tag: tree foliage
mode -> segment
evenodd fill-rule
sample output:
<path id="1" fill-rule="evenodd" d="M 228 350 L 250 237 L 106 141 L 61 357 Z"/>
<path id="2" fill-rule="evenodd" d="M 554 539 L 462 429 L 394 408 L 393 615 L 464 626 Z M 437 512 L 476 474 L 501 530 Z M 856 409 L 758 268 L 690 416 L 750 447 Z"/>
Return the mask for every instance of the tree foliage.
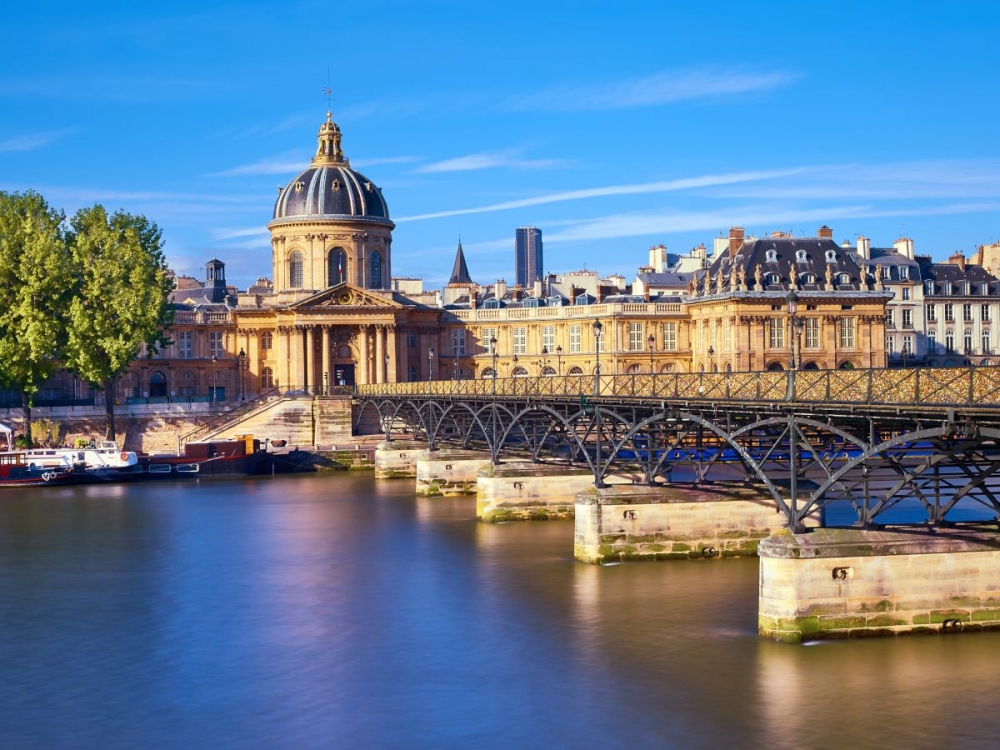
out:
<path id="1" fill-rule="evenodd" d="M 42 196 L 32 191 L 21 193 L 0 192 L 0 383 L 8 387 L 18 387 L 21 392 L 26 436 L 30 441 L 30 410 L 39 386 L 51 376 L 58 364 L 57 359 L 66 340 L 66 310 L 73 279 L 64 229 L 64 214 L 48 205 Z"/>
<path id="2" fill-rule="evenodd" d="M 75 280 L 67 310 L 68 320 L 65 365 L 83 378 L 103 390 L 105 397 L 109 439 L 115 439 L 114 396 L 116 382 L 145 346 L 151 353 L 167 343 L 167 328 L 173 320 L 169 297 L 173 284 L 162 249 L 162 234 L 157 225 L 144 217 L 119 211 L 110 216 L 100 204 L 78 211 L 71 219 L 68 240 Z"/>

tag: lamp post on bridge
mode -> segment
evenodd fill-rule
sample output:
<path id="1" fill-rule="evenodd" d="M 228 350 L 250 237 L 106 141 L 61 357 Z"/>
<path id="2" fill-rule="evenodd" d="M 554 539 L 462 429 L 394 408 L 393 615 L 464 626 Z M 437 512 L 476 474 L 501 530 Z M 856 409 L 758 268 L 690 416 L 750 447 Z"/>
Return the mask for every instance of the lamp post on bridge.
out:
<path id="1" fill-rule="evenodd" d="M 498 361 L 497 340 L 495 336 L 491 336 L 489 341 L 492 357 L 492 395 L 495 400 L 496 394 L 496 389 Z"/>
<path id="2" fill-rule="evenodd" d="M 241 347 L 238 357 L 240 392 L 240 400 L 245 401 L 245 387 L 244 374 L 247 363 L 247 356 L 245 350 Z"/>
<path id="3" fill-rule="evenodd" d="M 548 358 L 548 348 L 545 346 L 543 346 L 541 352 L 542 358 L 540 363 L 541 367 L 540 370 L 540 374 L 544 376 L 546 373 Z"/>
<path id="4" fill-rule="evenodd" d="M 433 382 L 433 369 L 434 349 L 432 345 L 428 349 L 428 382 Z"/>
<path id="5" fill-rule="evenodd" d="M 651 332 L 647 338 L 649 356 L 649 360 L 650 372 L 651 376 L 654 372 L 654 353 L 655 337 Z"/>
<path id="6" fill-rule="evenodd" d="M 216 397 L 216 372 L 217 356 L 213 354 L 211 358 L 211 382 L 209 392 L 209 401 L 210 405 L 215 403 Z"/>
<path id="7" fill-rule="evenodd" d="M 603 329 L 603 326 L 599 319 L 594 321 L 593 326 L 595 341 L 595 368 L 594 397 L 598 396 L 601 371 L 599 358 L 601 338 Z"/>
<path id="8" fill-rule="evenodd" d="M 716 352 L 711 344 L 708 349 L 707 354 L 709 358 L 709 372 L 715 372 L 714 357 Z"/>
<path id="9" fill-rule="evenodd" d="M 561 376 L 561 358 L 563 350 L 560 344 L 556 348 L 557 361 L 557 365 L 558 375 Z"/>

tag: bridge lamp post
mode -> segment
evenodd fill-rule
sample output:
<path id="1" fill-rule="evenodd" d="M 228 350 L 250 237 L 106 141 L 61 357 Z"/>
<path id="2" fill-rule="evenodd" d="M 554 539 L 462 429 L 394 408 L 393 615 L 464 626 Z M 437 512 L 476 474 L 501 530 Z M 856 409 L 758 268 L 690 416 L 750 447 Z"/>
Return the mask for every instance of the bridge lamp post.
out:
<path id="1" fill-rule="evenodd" d="M 546 346 L 543 346 L 541 352 L 542 357 L 541 364 L 541 375 L 546 375 L 545 371 L 547 367 L 548 350 Z"/>
<path id="2" fill-rule="evenodd" d="M 794 289 L 790 289 L 786 298 L 788 315 L 789 315 L 789 326 L 790 370 L 793 371 L 797 370 L 799 364 L 796 357 L 796 339 L 805 322 L 797 315 L 798 309 L 798 296 Z"/>
<path id="3" fill-rule="evenodd" d="M 495 399 L 496 393 L 497 371 L 498 363 L 497 340 L 495 336 L 492 336 L 489 341 L 492 355 L 492 394 Z"/>
<path id="4" fill-rule="evenodd" d="M 715 372 L 714 359 L 715 353 L 714 347 L 710 345 L 708 349 L 707 354 L 709 358 L 709 372 Z"/>
<path id="5" fill-rule="evenodd" d="M 650 374 L 652 375 L 654 372 L 654 354 L 655 336 L 651 333 L 647 338 L 649 354 Z"/>
<path id="6" fill-rule="evenodd" d="M 428 382 L 433 381 L 433 369 L 434 349 L 431 345 L 428 350 Z"/>
<path id="7" fill-rule="evenodd" d="M 561 376 L 561 358 L 563 350 L 560 344 L 556 347 L 557 363 L 557 368 L 559 376 Z"/>
<path id="8" fill-rule="evenodd" d="M 599 384 L 601 372 L 599 355 L 600 353 L 600 344 L 603 326 L 599 319 L 594 321 L 593 326 L 595 341 L 595 369 L 594 396 L 599 395 Z"/>
<path id="9" fill-rule="evenodd" d="M 453 350 L 453 380 L 458 381 L 458 375 L 459 359 L 457 349 Z M 453 346 L 454 348 L 454 341 Z"/>

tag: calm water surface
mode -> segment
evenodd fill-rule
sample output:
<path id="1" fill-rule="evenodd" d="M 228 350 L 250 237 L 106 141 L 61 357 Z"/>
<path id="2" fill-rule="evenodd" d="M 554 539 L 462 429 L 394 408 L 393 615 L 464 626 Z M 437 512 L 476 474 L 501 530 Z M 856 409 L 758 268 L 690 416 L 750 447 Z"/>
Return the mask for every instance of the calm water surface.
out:
<path id="1" fill-rule="evenodd" d="M 794 647 L 762 641 L 756 635 L 757 560 L 733 560 L 588 566 L 572 561 L 572 522 L 478 525 L 472 500 L 416 499 L 407 481 L 377 483 L 369 476 L 333 475 L 247 481 L 2 491 L 0 502 L 0 745 L 4 748 L 885 748 L 995 748 L 1000 746 L 1000 635 L 959 635 Z"/>

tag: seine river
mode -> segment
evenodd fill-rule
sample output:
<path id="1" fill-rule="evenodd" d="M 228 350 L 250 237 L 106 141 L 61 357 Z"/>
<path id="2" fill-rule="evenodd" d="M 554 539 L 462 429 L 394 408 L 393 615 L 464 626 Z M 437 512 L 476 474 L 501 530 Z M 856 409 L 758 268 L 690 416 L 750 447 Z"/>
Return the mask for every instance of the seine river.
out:
<path id="1" fill-rule="evenodd" d="M 416 499 L 409 481 L 375 482 L 372 477 L 341 474 L 229 482 L 3 490 L 0 501 L 0 748 L 996 748 L 1000 743 L 1000 635 L 969 634 L 787 647 L 756 637 L 756 559 L 623 564 L 598 568 L 573 562 L 571 522 L 478 524 L 472 499 Z"/>

